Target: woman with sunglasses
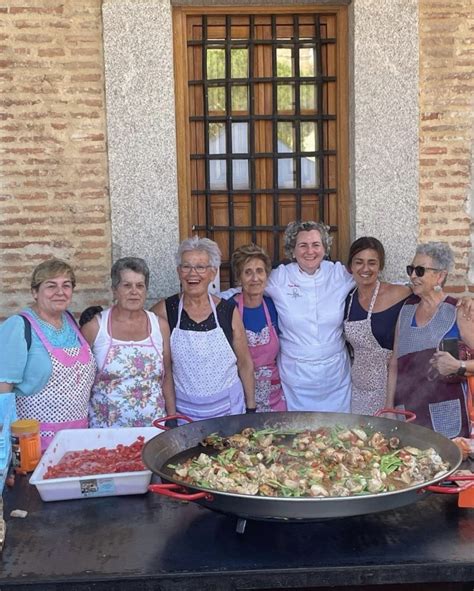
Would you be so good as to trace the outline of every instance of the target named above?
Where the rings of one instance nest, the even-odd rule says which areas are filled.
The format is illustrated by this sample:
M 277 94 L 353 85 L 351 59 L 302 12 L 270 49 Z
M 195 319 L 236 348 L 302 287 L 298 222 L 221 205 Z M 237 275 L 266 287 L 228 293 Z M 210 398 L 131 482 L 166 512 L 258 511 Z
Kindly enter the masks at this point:
M 344 328 L 344 335 L 353 352 L 353 360 L 351 369 L 352 385 L 351 412 L 358 414 L 372 415 L 386 406 L 388 364 L 392 354 L 396 322 L 400 310 L 411 291 L 409 287 L 380 281 L 379 276 L 384 267 L 385 259 L 385 251 L 380 241 L 373 237 L 361 237 L 351 244 L 348 260 L 348 267 L 357 286 L 351 291 L 346 300 Z
M 177 294 L 159 302 L 151 309 L 168 322 L 171 334 L 170 343 L 177 411 L 196 420 L 247 412 L 256 412 L 255 387 L 253 363 L 249 351 L 245 332 L 240 315 L 234 303 L 214 296 L 209 293 L 210 284 L 215 278 L 221 262 L 221 254 L 218 246 L 214 241 L 196 236 L 183 241 L 179 247 L 176 259 L 182 294 Z
M 417 415 L 416 423 L 434 430 L 449 438 L 468 437 L 470 432 L 466 398 L 465 366 L 460 363 L 456 378 L 447 380 L 429 363 L 433 356 L 447 342 L 454 341 L 456 346 L 461 339 L 469 348 L 474 348 L 474 321 L 470 316 L 463 314 L 457 306 L 457 300 L 446 295 L 443 290 L 448 274 L 454 263 L 453 253 L 447 244 L 440 242 L 429 242 L 418 246 L 412 264 L 407 267 L 414 295 L 408 299 L 400 312 L 394 347 L 394 353 L 390 362 L 387 401 L 389 405 L 412 411 Z

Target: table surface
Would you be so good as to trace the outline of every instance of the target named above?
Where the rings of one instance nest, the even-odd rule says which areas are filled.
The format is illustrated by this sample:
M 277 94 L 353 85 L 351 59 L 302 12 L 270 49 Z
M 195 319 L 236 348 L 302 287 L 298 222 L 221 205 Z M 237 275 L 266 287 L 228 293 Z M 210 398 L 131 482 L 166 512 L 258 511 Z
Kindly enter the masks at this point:
M 108 589 L 132 591 L 206 589 L 258 589 L 442 582 L 474 582 L 474 509 L 458 509 L 456 496 L 432 494 L 409 506 L 376 514 L 308 523 L 292 523 L 248 522 L 244 534 L 236 534 L 236 517 L 218 514 L 196 504 L 179 502 L 152 494 L 122 497 L 108 497 L 44 503 L 25 477 L 17 477 L 15 487 L 4 492 L 7 532 L 5 546 L 1 556 L 0 589 L 4 591 L 25 589 L 47 591 L 93 589 L 97 591 Z M 29 515 L 24 519 L 9 517 L 12 509 L 26 509 Z

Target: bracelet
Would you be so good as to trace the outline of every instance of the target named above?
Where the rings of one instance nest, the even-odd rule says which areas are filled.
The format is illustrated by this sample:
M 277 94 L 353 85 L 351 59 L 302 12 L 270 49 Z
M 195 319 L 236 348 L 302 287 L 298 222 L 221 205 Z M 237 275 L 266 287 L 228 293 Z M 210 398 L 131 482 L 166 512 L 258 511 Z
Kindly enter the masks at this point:
M 246 407 L 246 412 L 247 414 L 252 413 L 256 413 L 256 407 L 252 408 Z

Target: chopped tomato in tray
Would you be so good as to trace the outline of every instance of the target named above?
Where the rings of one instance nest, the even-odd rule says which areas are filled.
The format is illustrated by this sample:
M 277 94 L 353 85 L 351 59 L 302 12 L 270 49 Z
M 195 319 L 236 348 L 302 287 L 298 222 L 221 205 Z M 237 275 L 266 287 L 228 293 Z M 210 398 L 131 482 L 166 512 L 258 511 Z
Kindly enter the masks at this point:
M 141 453 L 144 446 L 144 436 L 139 436 L 135 442 L 130 445 L 118 444 L 115 448 L 109 449 L 104 447 L 90 450 L 72 451 L 67 452 L 56 465 L 48 467 L 42 479 L 48 479 L 68 477 L 88 476 L 96 474 L 104 474 L 143 471 L 147 469 L 144 465 L 141 458 Z

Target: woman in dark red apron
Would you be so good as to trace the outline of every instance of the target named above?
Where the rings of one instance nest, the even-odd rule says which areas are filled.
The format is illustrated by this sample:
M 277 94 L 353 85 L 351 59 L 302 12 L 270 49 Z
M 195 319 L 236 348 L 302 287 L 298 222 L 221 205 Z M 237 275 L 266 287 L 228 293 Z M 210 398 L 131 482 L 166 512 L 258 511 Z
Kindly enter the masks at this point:
M 250 352 L 254 364 L 255 382 L 255 391 L 257 412 L 280 411 L 287 411 L 277 364 L 277 356 L 279 352 L 279 339 L 277 329 L 277 314 L 272 300 L 263 294 L 271 267 L 271 263 L 269 257 L 263 249 L 253 244 L 240 247 L 233 253 L 232 262 L 232 267 L 235 279 L 242 287 L 242 293 L 234 296 L 245 328 Z
M 400 313 L 393 357 L 390 363 L 388 390 L 388 404 L 414 411 L 417 416 L 416 423 L 432 429 L 449 438 L 469 436 L 470 428 L 467 407 L 467 383 L 461 365 L 458 375 L 446 381 L 430 362 L 434 354 L 449 340 L 458 344 L 459 339 L 472 349 L 474 345 L 474 324 L 472 320 L 467 320 L 456 306 L 457 300 L 446 295 L 442 290 L 454 261 L 453 253 L 447 244 L 438 241 L 418 245 L 412 264 L 407 266 L 407 272 L 410 277 L 414 295 L 407 300 Z

